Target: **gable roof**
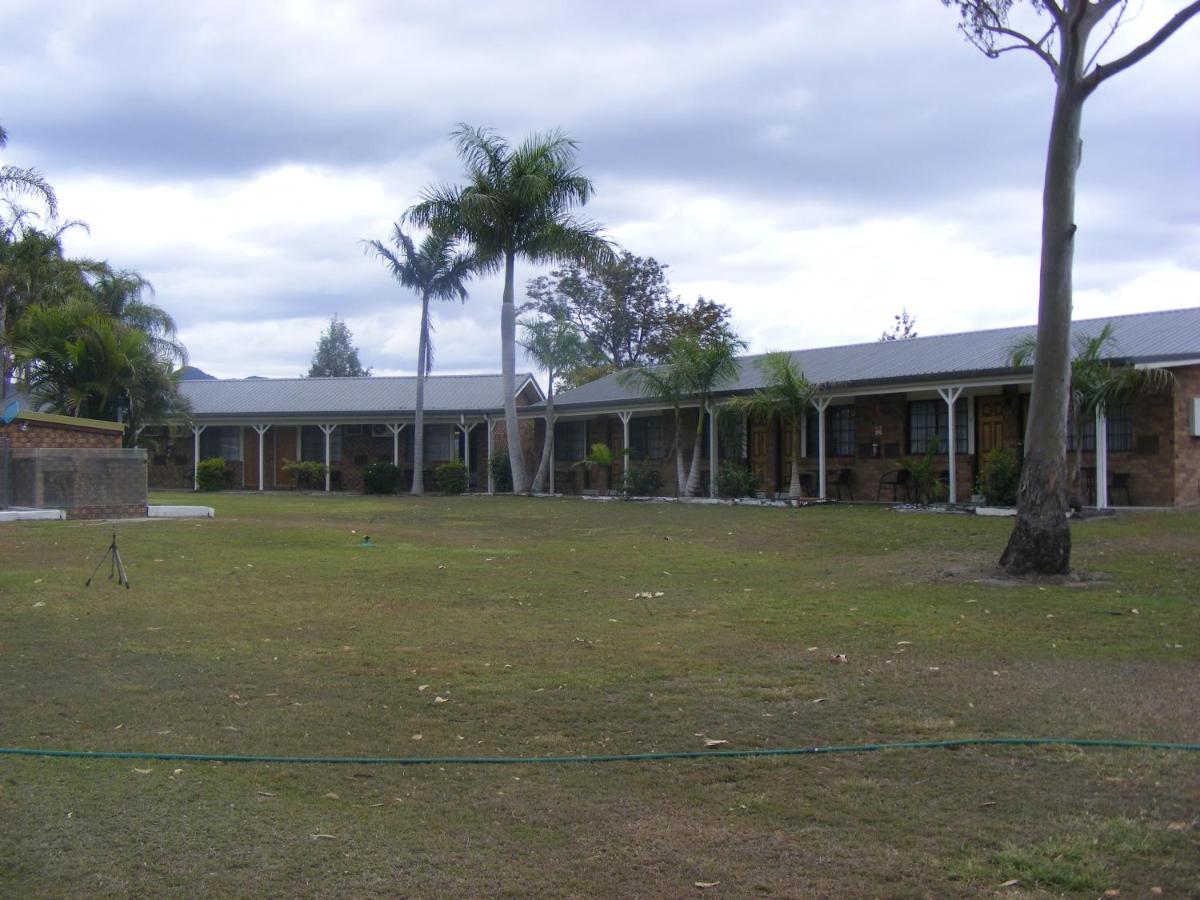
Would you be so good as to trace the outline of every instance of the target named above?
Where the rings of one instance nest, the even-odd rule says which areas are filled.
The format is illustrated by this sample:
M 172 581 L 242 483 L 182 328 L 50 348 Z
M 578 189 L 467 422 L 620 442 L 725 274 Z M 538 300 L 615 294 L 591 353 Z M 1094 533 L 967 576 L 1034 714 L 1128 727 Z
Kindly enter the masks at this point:
M 790 357 L 810 381 L 833 389 L 852 390 L 862 386 L 929 382 L 936 379 L 1028 374 L 1029 368 L 1014 369 L 1009 362 L 1013 345 L 1020 339 L 1037 333 L 1034 325 L 793 351 Z M 1173 360 L 1200 359 L 1200 308 L 1194 308 L 1074 321 L 1071 334 L 1093 337 L 1110 321 L 1113 325 L 1114 360 L 1163 364 Z M 646 402 L 637 385 L 621 385 L 619 373 L 614 373 L 554 397 L 556 412 L 576 407 Z M 738 357 L 738 375 L 716 392 L 720 395 L 747 392 L 764 387 L 757 363 L 765 354 Z
M 183 381 L 179 391 L 191 402 L 193 417 L 294 417 L 317 416 L 386 418 L 411 415 L 415 406 L 416 376 L 371 376 L 367 377 L 265 379 L 261 378 L 198 380 Z M 502 376 L 498 374 L 433 376 L 425 380 L 424 412 L 433 415 L 502 413 Z M 541 391 L 530 373 L 517 373 L 518 394 L 530 382 L 541 397 Z

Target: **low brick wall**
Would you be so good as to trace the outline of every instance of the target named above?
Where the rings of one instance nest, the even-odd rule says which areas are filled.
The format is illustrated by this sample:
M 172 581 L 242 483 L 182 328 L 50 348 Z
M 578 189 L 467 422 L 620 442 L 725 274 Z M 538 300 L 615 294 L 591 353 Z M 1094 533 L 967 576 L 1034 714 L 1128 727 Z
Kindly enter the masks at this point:
M 12 505 L 34 508 L 57 508 L 65 510 L 69 519 L 145 516 L 147 507 L 147 471 L 145 450 L 135 449 L 15 449 L 11 451 Z

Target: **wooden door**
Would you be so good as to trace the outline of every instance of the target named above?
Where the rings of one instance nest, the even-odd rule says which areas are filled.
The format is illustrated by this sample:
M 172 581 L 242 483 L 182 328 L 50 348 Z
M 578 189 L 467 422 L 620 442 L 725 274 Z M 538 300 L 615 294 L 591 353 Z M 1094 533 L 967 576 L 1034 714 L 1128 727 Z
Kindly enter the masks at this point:
M 258 486 L 258 466 L 259 460 L 258 443 L 261 438 L 253 428 L 243 427 L 243 488 L 257 490 Z
M 981 457 L 985 457 L 989 451 L 995 448 L 1004 448 L 1005 444 L 1004 429 L 1004 399 L 1000 397 L 979 397 L 977 401 L 978 452 Z
M 769 457 L 771 425 L 767 423 L 756 423 L 751 423 L 750 434 L 750 455 L 751 469 L 759 480 L 759 484 L 765 489 L 770 479 L 771 461 Z
M 275 475 L 274 484 L 278 487 L 293 487 L 293 482 L 290 476 L 285 473 L 282 468 L 287 461 L 296 461 L 298 456 L 297 439 L 297 429 L 290 427 L 272 427 L 269 433 L 274 434 L 274 452 L 273 456 Z

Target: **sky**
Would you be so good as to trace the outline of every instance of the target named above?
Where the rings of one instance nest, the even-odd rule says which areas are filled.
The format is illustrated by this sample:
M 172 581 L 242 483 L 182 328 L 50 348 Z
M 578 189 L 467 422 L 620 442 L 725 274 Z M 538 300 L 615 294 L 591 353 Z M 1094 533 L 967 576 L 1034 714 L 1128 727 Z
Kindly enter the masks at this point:
M 10 135 L 0 163 L 38 167 L 56 188 L 63 215 L 91 226 L 68 233 L 68 251 L 143 273 L 177 323 L 194 365 L 220 377 L 296 377 L 306 372 L 319 335 L 335 314 L 349 323 L 363 363 L 379 374 L 413 374 L 420 302 L 363 250 L 364 239 L 382 238 L 427 184 L 458 181 L 462 170 L 448 135 L 458 122 L 487 127 L 514 141 L 558 128 L 578 141 L 578 164 L 596 188 L 584 210 L 621 247 L 667 264 L 673 290 L 687 302 L 701 296 L 727 304 L 751 352 L 873 341 L 905 307 L 923 336 L 1036 321 L 1041 185 L 1054 82 L 1047 68 L 1029 52 L 986 58 L 956 32 L 956 13 L 935 0 L 815 0 L 602 2 L 207 2 L 197 4 L 7 0 L 0 38 L 0 123 Z M 1075 315 L 1084 318 L 1200 305 L 1200 21 L 1195 20 L 1144 62 L 1104 83 L 1085 107 L 1083 161 L 1078 181 Z M 499 371 L 500 279 L 472 281 L 469 301 L 436 307 L 435 373 Z M 1133 0 L 1126 23 L 1104 51 L 1112 58 L 1155 31 L 1181 3 Z M 517 288 L 548 269 L 521 262 Z

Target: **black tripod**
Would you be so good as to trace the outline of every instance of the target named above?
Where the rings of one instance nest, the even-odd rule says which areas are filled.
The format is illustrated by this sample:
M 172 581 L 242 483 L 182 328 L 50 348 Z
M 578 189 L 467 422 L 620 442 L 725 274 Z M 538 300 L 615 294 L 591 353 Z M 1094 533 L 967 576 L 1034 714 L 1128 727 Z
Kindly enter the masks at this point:
M 123 584 L 127 590 L 131 587 L 117 545 L 115 532 L 113 532 L 112 541 L 105 554 L 98 563 L 92 574 L 85 583 L 85 587 L 90 586 L 91 582 L 99 571 L 106 559 L 110 561 L 110 580 L 116 575 L 118 585 Z

